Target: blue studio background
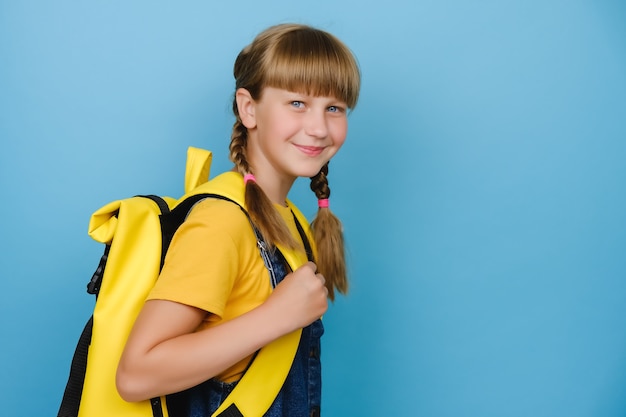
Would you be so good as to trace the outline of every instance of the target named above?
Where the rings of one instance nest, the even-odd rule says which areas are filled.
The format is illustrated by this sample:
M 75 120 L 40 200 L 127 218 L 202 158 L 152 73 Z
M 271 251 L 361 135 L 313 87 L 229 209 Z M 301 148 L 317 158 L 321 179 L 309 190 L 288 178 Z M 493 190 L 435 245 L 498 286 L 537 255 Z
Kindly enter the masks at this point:
M 0 394 L 3 416 L 56 416 L 76 341 L 94 303 L 84 290 L 103 248 L 86 235 L 90 214 L 106 202 L 144 192 L 178 196 L 183 192 L 185 151 L 190 144 L 215 151 L 213 173 L 228 169 L 227 150 L 231 125 L 232 65 L 237 52 L 263 28 L 279 22 L 293 21 L 315 25 L 339 35 L 357 54 L 364 74 L 361 101 L 351 117 L 348 141 L 331 166 L 332 207 L 344 219 L 353 291 L 337 300 L 327 314 L 324 344 L 324 416 L 543 417 L 624 416 L 626 405 L 626 6 L 618 0 L 400 1 L 232 2 L 72 1 L 0 1 L 0 223 Z M 306 182 L 299 182 L 291 197 L 311 216 L 316 204 Z

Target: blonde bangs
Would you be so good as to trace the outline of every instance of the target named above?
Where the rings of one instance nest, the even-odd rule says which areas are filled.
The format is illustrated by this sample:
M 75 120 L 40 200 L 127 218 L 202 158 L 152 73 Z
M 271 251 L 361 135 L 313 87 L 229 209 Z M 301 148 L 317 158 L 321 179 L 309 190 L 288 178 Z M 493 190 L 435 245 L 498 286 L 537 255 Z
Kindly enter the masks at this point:
M 360 87 L 360 74 L 357 62 L 349 49 L 330 34 L 323 32 L 306 28 L 300 28 L 283 37 L 264 57 L 265 67 L 263 85 L 298 92 L 309 95 L 335 97 L 345 102 L 350 109 L 354 108 L 357 104 Z

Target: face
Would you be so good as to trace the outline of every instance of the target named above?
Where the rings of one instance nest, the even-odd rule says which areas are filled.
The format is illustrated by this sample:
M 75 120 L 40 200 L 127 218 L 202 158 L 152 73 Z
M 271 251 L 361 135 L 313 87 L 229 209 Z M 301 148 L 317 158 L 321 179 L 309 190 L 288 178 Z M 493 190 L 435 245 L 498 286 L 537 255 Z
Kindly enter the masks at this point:
M 248 142 L 247 149 L 248 159 L 257 174 L 268 172 L 292 182 L 296 177 L 313 177 L 332 158 L 343 144 L 347 134 L 347 113 L 346 103 L 333 97 L 310 96 L 281 89 L 265 87 L 260 99 L 255 101 L 250 98 L 240 110 L 240 115 L 244 124 L 248 129 Z M 243 89 L 243 94 L 248 92 Z

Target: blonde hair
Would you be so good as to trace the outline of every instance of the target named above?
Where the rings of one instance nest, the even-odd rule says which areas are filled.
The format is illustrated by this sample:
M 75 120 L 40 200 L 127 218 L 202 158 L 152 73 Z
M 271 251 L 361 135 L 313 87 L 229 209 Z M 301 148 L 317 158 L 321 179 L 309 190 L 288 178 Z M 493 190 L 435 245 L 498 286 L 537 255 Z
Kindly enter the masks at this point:
M 326 32 L 309 26 L 293 24 L 281 24 L 267 29 L 258 35 L 253 42 L 242 50 L 235 61 L 234 74 L 236 89 L 245 88 L 255 100 L 259 100 L 265 87 L 273 87 L 315 96 L 328 96 L 340 99 L 352 110 L 357 104 L 360 86 L 360 72 L 354 55 L 340 40 Z M 328 208 L 320 208 L 311 226 L 318 253 L 317 270 L 324 275 L 330 300 L 334 299 L 335 289 L 344 294 L 348 288 L 343 235 L 341 223 Z M 278 243 L 293 248 L 296 244 L 279 214 L 261 188 L 253 181 L 247 181 L 245 192 L 246 205 L 254 223 L 268 243 Z M 230 142 L 230 158 L 242 175 L 253 173 L 246 158 L 247 130 L 240 118 L 236 100 L 233 100 L 233 111 L 236 117 Z M 327 178 L 328 170 L 327 163 L 311 180 L 311 188 L 319 199 L 327 199 L 330 195 Z

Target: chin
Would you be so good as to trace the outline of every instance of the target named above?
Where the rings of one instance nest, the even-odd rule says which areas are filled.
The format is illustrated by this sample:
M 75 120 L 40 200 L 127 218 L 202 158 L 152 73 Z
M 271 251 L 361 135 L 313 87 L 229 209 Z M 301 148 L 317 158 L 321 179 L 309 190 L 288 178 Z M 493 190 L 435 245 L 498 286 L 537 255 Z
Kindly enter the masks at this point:
M 302 168 L 298 170 L 297 176 L 300 177 L 306 177 L 308 178 L 313 177 L 319 173 L 322 167 L 320 166 L 318 167 L 313 167 L 309 169 L 307 168 Z

